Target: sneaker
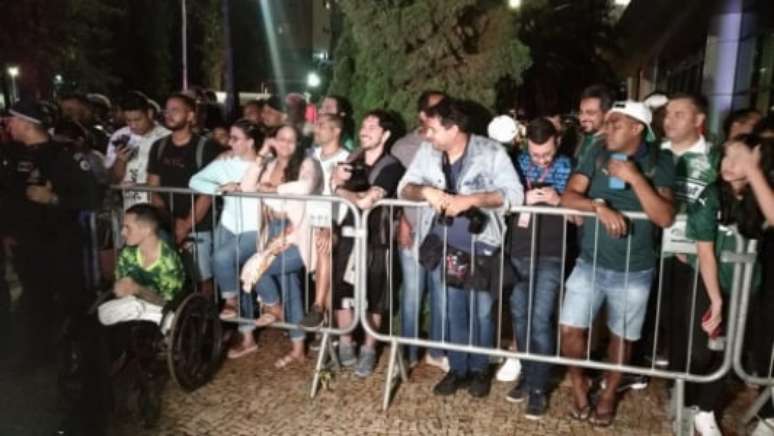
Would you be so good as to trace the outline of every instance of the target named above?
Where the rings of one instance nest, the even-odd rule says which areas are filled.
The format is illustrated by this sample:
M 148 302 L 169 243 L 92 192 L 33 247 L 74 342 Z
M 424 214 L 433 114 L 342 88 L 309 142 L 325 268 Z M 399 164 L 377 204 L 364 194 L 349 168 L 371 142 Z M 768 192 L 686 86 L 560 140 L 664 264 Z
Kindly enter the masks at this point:
M 448 357 L 444 356 L 438 358 L 434 357 L 428 352 L 425 356 L 425 364 L 436 367 L 442 370 L 443 372 L 448 373 L 450 369 Z
M 342 366 L 346 367 L 350 367 L 354 366 L 357 362 L 357 358 L 355 354 L 355 346 L 352 344 L 347 344 L 340 342 L 338 349 L 338 354 L 339 362 Z
M 299 323 L 300 326 L 306 328 L 319 328 L 323 324 L 325 317 L 324 312 L 321 307 L 315 304 Z
M 697 433 L 702 436 L 722 436 L 722 433 L 717 423 L 714 412 L 699 411 L 694 417 L 694 428 Z
M 374 349 L 361 346 L 360 351 L 355 370 L 355 375 L 359 377 L 364 378 L 370 376 L 373 372 L 376 362 L 376 353 Z
M 524 385 L 523 380 L 520 380 L 508 393 L 506 396 L 506 400 L 513 403 L 519 403 L 523 401 L 527 396 L 527 392 Z
M 455 394 L 458 389 L 467 386 L 469 383 L 469 379 L 453 371 L 449 371 L 440 382 L 435 385 L 433 389 L 433 394 L 440 396 L 449 396 Z
M 774 418 L 768 418 L 764 419 L 760 419 L 757 424 L 750 436 L 774 436 Z
M 468 388 L 470 395 L 476 398 L 482 398 L 487 397 L 489 393 L 491 388 L 491 377 L 487 370 L 482 372 L 474 372 L 471 378 L 471 382 Z
M 498 370 L 496 374 L 496 380 L 502 382 L 512 382 L 517 380 L 520 374 L 521 370 L 521 365 L 519 360 L 514 358 L 507 358 Z
M 548 406 L 547 395 L 541 390 L 534 390 L 529 393 L 527 403 L 525 418 L 532 420 L 541 420 L 546 411 Z
M 624 392 L 630 389 L 633 390 L 642 390 L 648 387 L 649 382 L 649 378 L 643 375 L 629 374 L 624 374 L 618 387 L 617 391 L 619 394 Z M 603 375 L 599 383 L 602 390 L 606 389 L 606 380 Z

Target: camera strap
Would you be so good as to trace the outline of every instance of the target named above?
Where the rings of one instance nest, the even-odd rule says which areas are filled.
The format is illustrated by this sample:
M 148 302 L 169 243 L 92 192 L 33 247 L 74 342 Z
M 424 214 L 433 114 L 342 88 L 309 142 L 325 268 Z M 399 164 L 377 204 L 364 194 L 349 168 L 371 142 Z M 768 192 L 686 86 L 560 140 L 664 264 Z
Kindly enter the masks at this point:
M 551 170 L 553 166 L 554 162 L 553 160 L 549 165 L 544 168 L 540 176 L 535 182 L 539 183 L 543 183 L 546 178 L 551 171 Z M 529 190 L 533 189 L 532 188 L 533 181 L 532 181 L 527 178 L 528 191 Z M 533 166 L 532 162 L 530 162 L 530 166 Z
M 445 179 L 446 191 L 452 194 L 457 194 L 456 184 L 454 178 L 452 174 L 452 166 L 449 158 L 447 153 L 443 151 L 442 158 L 442 170 Z M 460 158 L 460 159 L 464 159 L 464 155 Z

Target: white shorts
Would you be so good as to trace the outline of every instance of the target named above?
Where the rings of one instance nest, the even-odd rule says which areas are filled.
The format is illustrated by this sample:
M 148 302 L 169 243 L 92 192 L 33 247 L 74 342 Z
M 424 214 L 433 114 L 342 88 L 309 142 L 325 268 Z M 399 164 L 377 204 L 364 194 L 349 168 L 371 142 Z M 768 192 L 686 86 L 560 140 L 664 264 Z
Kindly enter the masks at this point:
M 164 319 L 162 307 L 142 300 L 130 295 L 125 297 L 114 299 L 101 304 L 98 308 L 98 316 L 99 320 L 103 325 L 108 326 L 123 322 L 134 321 L 149 321 L 161 326 L 163 335 L 169 328 L 173 317 L 171 313 Z M 164 322 L 162 327 L 162 318 Z

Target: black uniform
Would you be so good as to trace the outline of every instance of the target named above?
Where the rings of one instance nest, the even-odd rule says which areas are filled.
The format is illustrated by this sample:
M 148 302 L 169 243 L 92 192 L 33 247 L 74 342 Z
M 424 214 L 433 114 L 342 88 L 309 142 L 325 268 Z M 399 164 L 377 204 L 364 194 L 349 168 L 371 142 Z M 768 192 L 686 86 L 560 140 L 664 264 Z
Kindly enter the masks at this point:
M 15 265 L 23 290 L 22 306 L 28 322 L 28 344 L 33 347 L 31 351 L 45 350 L 52 335 L 52 329 L 59 317 L 82 313 L 92 298 L 85 291 L 83 284 L 84 269 L 83 254 L 84 228 L 78 223 L 82 213 L 96 208 L 97 187 L 88 162 L 79 154 L 73 154 L 64 144 L 49 142 L 28 146 L 17 144 L 6 145 L 2 159 L 4 179 L 0 185 L 3 189 L 2 233 L 10 236 L 17 242 L 14 251 Z M 27 188 L 33 185 L 44 186 L 49 183 L 58 198 L 57 204 L 40 204 L 27 199 Z

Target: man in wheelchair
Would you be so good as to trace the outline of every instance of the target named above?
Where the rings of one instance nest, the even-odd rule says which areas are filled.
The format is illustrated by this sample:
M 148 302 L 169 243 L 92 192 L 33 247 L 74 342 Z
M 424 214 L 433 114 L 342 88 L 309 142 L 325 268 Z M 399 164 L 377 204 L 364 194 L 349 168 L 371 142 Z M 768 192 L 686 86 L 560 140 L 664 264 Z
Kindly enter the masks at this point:
M 101 323 L 107 326 L 129 321 L 149 321 L 159 325 L 163 335 L 169 328 L 173 317 L 164 317 L 163 306 L 174 299 L 182 291 L 185 280 L 183 264 L 176 250 L 159 236 L 160 220 L 157 209 L 148 203 L 134 205 L 125 211 L 121 234 L 127 243 L 118 256 L 113 293 L 116 298 L 101 304 L 98 309 L 98 316 Z

